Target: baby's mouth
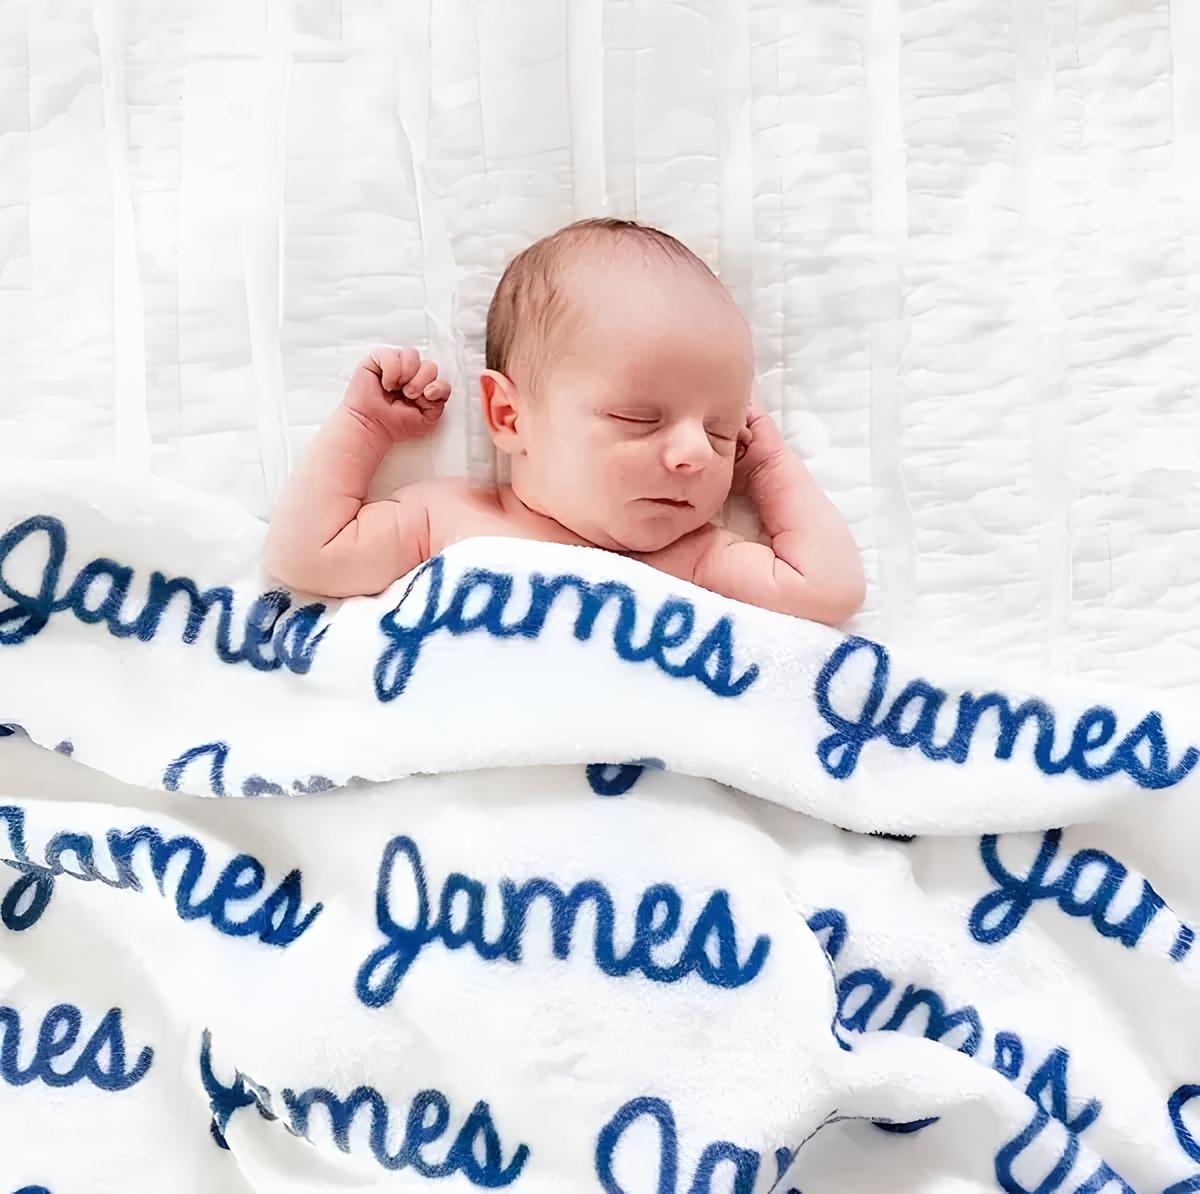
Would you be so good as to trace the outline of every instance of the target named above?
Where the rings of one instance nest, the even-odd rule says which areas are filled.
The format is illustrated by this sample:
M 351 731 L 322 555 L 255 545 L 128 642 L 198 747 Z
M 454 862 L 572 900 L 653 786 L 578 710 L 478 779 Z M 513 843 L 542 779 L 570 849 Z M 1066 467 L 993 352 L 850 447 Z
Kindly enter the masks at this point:
M 681 509 L 692 508 L 692 503 L 685 500 L 665 498 L 650 498 L 645 500 L 671 507 Z

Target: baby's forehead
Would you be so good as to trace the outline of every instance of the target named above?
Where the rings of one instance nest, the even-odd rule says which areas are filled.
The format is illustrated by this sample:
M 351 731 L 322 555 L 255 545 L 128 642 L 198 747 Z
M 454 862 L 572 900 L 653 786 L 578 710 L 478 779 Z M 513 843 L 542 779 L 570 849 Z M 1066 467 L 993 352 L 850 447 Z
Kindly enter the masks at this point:
M 656 251 L 651 253 L 638 246 L 616 246 L 581 254 L 564 264 L 556 294 L 563 336 L 582 335 L 601 327 L 623 326 L 625 335 L 649 341 L 664 333 L 676 335 L 692 331 L 703 339 L 722 334 L 737 336 L 746 323 L 720 282 L 710 273 Z
M 543 304 L 530 325 L 541 331 L 527 343 L 537 376 L 563 368 L 591 388 L 636 384 L 671 373 L 702 374 L 706 371 L 740 374 L 754 369 L 748 327 L 733 301 L 715 276 L 699 262 L 676 258 L 657 247 L 610 237 L 589 237 L 562 250 L 552 274 L 553 282 L 541 296 Z

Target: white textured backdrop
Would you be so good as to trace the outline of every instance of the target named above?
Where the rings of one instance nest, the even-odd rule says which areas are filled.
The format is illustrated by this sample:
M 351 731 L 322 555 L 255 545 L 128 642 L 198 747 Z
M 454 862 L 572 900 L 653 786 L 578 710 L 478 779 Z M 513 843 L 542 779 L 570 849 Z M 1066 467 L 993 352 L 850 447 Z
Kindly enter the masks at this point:
M 0 0 L 0 458 L 104 459 L 227 494 L 263 514 L 293 455 L 336 400 L 355 358 L 370 341 L 427 344 L 451 373 L 460 403 L 438 443 L 397 461 L 398 476 L 490 466 L 468 403 L 481 361 L 485 306 L 505 259 L 534 238 L 583 214 L 633 215 L 681 235 L 717 269 L 754 323 L 764 399 L 848 516 L 866 553 L 873 592 L 861 627 L 899 641 L 919 636 L 1079 672 L 1164 684 L 1200 683 L 1200 0 L 701 0 L 688 4 L 643 0 Z

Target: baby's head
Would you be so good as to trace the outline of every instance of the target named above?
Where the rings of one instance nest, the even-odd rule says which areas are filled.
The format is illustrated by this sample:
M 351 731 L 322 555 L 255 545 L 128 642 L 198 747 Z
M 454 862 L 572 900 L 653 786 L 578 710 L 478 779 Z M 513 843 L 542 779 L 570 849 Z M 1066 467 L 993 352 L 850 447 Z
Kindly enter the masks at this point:
M 480 381 L 483 410 L 494 444 L 512 458 L 512 489 L 526 505 L 602 548 L 640 552 L 658 550 L 712 520 L 729 494 L 739 430 L 744 427 L 755 372 L 749 329 L 728 293 L 704 263 L 668 234 L 621 220 L 588 220 L 569 226 L 529 247 L 509 264 L 492 300 L 487 319 L 486 369 Z

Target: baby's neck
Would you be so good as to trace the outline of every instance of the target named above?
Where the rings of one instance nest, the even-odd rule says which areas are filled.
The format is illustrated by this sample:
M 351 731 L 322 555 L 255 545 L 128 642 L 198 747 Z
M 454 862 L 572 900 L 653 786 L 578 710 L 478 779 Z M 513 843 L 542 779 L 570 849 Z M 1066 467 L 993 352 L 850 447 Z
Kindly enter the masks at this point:
M 519 496 L 509 483 L 496 486 L 497 500 L 504 514 L 533 538 L 576 546 L 596 547 L 601 546 L 569 529 L 548 514 L 544 513 L 533 504 L 528 503 Z

